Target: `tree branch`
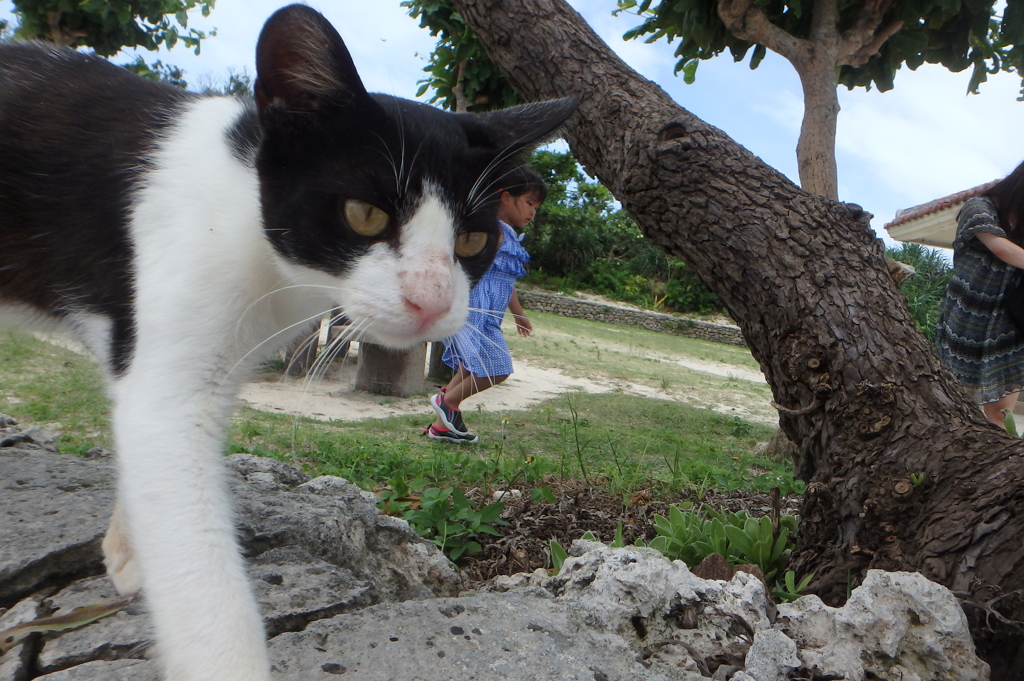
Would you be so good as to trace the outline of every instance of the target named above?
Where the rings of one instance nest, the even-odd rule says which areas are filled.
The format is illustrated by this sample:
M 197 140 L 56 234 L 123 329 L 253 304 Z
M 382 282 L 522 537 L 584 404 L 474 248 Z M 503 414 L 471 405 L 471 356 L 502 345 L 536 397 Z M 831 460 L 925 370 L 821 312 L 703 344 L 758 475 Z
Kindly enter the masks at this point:
M 839 48 L 837 65 L 858 67 L 863 65 L 880 50 L 886 40 L 903 28 L 904 22 L 895 18 L 883 26 L 883 21 L 887 12 L 893 4 L 893 0 L 868 0 L 864 5 L 853 26 L 842 34 Z
M 729 32 L 742 39 L 761 44 L 792 62 L 807 52 L 806 42 L 793 36 L 770 22 L 763 9 L 754 5 L 753 0 L 718 0 L 718 13 Z
M 872 56 L 878 54 L 885 42 L 901 31 L 903 27 L 902 19 L 894 19 L 890 23 L 880 29 L 876 29 L 870 39 L 859 47 L 856 47 L 854 41 L 847 41 L 845 35 L 843 42 L 840 46 L 840 59 L 837 66 L 844 67 L 863 67 Z

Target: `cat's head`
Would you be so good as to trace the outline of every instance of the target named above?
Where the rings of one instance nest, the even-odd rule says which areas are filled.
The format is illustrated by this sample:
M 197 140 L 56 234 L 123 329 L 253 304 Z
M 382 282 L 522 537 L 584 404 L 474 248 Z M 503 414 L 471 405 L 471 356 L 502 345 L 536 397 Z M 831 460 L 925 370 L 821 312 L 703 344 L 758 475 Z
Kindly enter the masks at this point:
M 262 135 L 257 160 L 266 235 L 296 280 L 334 288 L 346 315 L 375 342 L 399 348 L 456 333 L 466 320 L 469 289 L 489 267 L 498 248 L 497 195 L 503 176 L 522 162 L 524 153 L 550 136 L 576 110 L 575 100 L 544 102 L 486 114 L 451 114 L 409 100 L 367 93 L 340 36 L 321 15 L 307 6 L 293 5 L 277 11 L 264 26 L 257 49 L 256 99 Z

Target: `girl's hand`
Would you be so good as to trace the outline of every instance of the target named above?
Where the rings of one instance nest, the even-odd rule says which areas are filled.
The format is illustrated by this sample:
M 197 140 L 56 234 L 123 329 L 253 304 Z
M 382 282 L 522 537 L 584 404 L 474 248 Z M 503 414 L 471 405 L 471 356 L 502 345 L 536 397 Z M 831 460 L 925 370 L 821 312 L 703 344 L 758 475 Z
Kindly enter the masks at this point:
M 532 322 L 524 315 L 514 315 L 514 320 L 515 318 L 518 333 L 523 336 L 530 336 L 533 330 Z

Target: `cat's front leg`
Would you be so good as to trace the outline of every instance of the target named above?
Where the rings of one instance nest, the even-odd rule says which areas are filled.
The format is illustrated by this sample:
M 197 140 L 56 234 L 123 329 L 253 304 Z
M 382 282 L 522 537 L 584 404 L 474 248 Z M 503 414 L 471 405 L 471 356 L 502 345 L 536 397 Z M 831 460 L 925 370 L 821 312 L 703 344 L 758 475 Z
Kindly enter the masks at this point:
M 142 578 L 131 547 L 131 542 L 123 516 L 122 506 L 119 501 L 115 506 L 108 529 L 102 543 L 104 562 L 108 575 L 119 593 L 124 596 L 137 594 L 142 587 Z
M 209 359 L 186 358 L 164 346 L 165 353 L 137 354 L 129 373 L 118 382 L 114 419 L 119 471 L 118 507 L 142 578 L 142 593 L 152 615 L 158 653 L 168 681 L 270 681 L 263 624 L 247 578 L 236 535 L 222 455 L 223 424 L 229 409 L 230 395 L 216 385 Z M 115 517 L 111 545 L 126 536 Z

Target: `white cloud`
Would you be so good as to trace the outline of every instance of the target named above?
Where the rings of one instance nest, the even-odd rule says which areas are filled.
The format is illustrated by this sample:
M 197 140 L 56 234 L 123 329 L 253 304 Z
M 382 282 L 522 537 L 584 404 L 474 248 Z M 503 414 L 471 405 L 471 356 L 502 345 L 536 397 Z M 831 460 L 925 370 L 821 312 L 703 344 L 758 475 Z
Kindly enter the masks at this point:
M 1001 73 L 982 86 L 982 95 L 965 95 L 968 74 L 952 74 L 938 66 L 923 66 L 916 72 L 900 73 L 894 89 L 887 93 L 842 91 L 837 152 L 844 198 L 861 203 L 877 215 L 876 230 L 893 217 L 896 210 L 923 203 L 1003 176 L 1024 159 L 1024 144 L 1016 133 L 1024 106 L 1015 100 L 1021 83 L 1016 76 Z

